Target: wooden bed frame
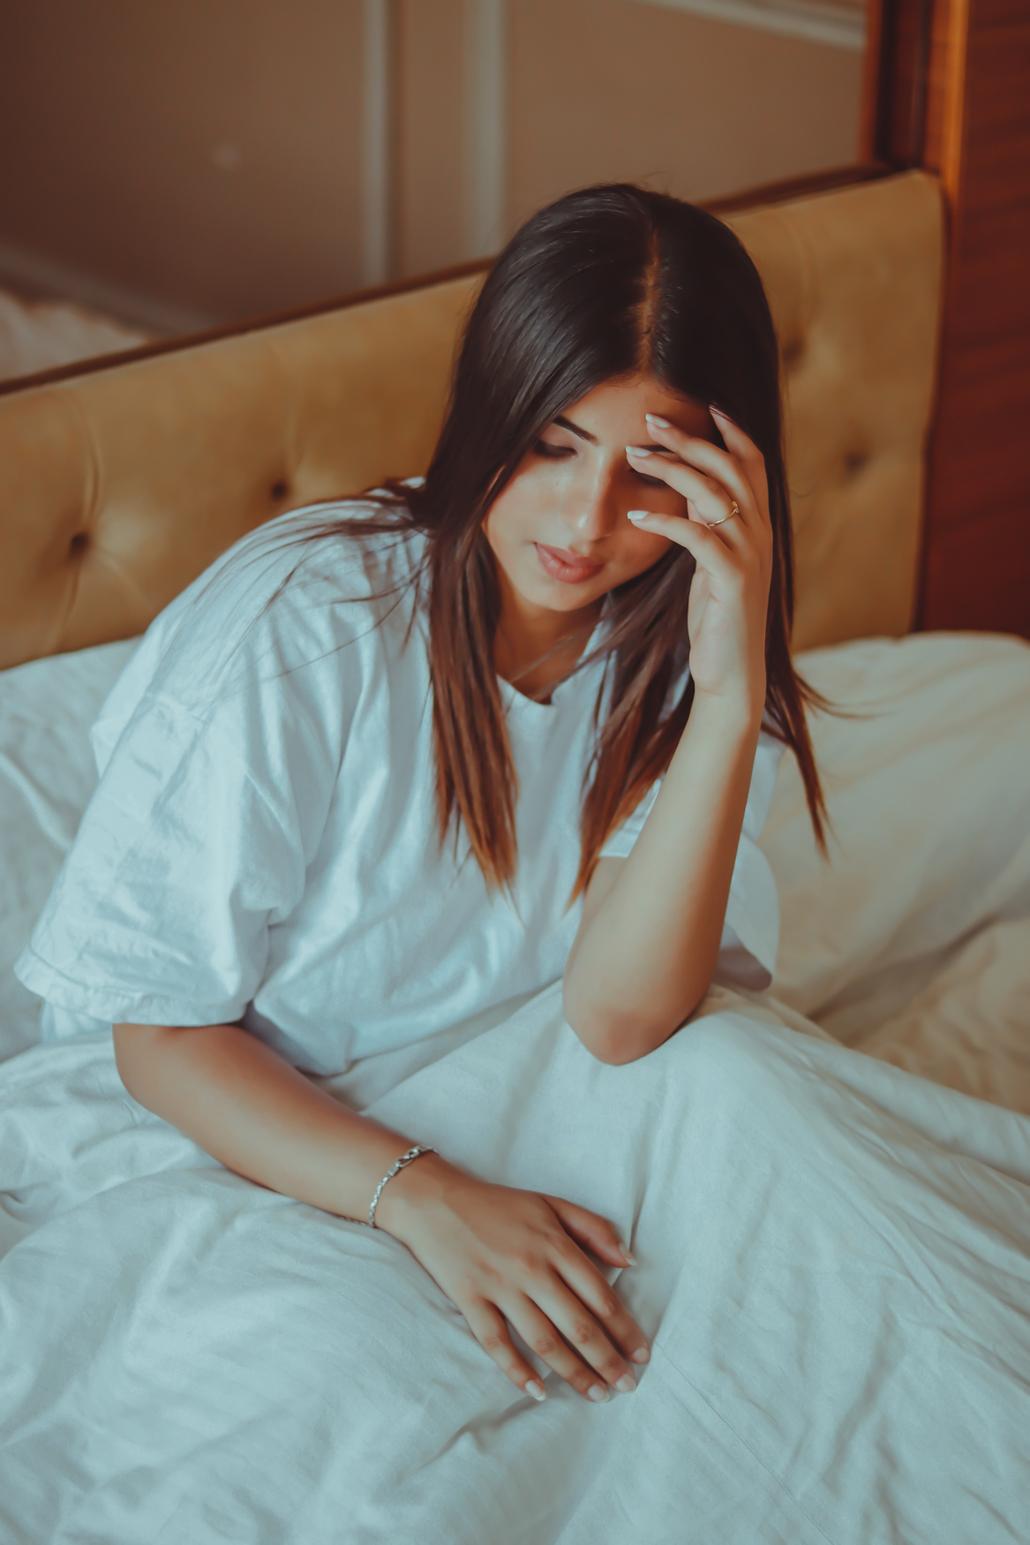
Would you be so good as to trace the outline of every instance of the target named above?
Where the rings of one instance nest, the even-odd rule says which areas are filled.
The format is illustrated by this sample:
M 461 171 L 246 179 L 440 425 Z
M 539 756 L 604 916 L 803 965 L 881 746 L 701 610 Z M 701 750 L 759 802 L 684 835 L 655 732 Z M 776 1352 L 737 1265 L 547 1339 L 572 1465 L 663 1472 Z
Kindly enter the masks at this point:
M 920 0 L 870 0 L 859 164 L 706 203 L 736 229 L 762 272 L 784 352 L 787 465 L 795 522 L 798 602 L 794 650 L 866 636 L 929 629 L 976 629 L 1030 635 L 1030 471 L 1024 450 L 1030 407 L 1030 93 L 1017 61 L 1030 59 L 1030 12 L 1002 0 Z M 423 471 L 440 422 L 458 326 L 489 264 L 476 262 L 239 325 L 128 350 L 0 384 L 0 462 L 6 473 L 0 508 L 0 667 L 134 635 L 236 536 L 284 510 Z

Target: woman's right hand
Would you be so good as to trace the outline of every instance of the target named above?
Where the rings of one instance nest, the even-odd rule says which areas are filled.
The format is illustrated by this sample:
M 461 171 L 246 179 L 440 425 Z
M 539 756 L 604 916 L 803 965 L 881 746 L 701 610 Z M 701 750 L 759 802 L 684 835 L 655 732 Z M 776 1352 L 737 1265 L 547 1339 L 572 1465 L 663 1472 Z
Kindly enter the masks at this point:
M 614 1264 L 624 1264 L 616 1230 L 606 1218 L 562 1197 L 485 1182 L 432 1155 L 424 1155 L 387 1182 L 375 1220 L 404 1243 L 463 1314 L 478 1342 L 516 1386 L 523 1390 L 538 1375 L 512 1342 L 508 1321 L 535 1352 L 587 1399 L 591 1386 L 602 1388 L 604 1400 L 622 1377 L 636 1381 L 630 1359 L 637 1348 L 647 1348 L 645 1336 L 581 1245 Z

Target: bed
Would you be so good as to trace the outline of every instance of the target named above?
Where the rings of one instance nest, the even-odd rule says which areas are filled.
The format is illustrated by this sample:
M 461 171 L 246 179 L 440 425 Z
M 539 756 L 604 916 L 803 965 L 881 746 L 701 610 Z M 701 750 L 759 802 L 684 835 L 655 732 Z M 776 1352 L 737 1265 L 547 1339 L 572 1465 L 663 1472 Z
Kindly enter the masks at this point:
M 999 1545 L 1028 1537 L 1030 1411 L 1030 647 L 1013 627 L 917 626 L 928 544 L 923 460 L 939 382 L 946 209 L 939 179 L 915 168 L 728 213 L 762 271 L 783 342 L 799 600 L 793 648 L 801 674 L 856 717 L 812 716 L 812 736 L 833 822 L 828 866 L 816 851 L 795 764 L 784 757 L 761 841 L 781 888 L 781 956 L 767 992 L 715 984 L 694 1018 L 651 1056 L 620 1067 L 592 1059 L 562 1018 L 561 984 L 323 1082 L 341 1099 L 495 1181 L 564 1194 L 609 1216 L 639 1257 L 636 1267 L 604 1270 L 653 1342 L 637 1391 L 591 1409 L 530 1351 L 550 1397 L 539 1407 L 512 1387 L 417 1260 L 392 1236 L 296 1202 L 235 1175 L 127 1095 L 107 1035 L 41 1040 L 37 1001 L 10 973 L 94 787 L 88 728 L 150 619 L 238 534 L 287 509 L 420 471 L 442 407 L 450 349 L 477 272 L 71 372 L 0 396 L 5 608 L 0 636 L 0 809 L 5 857 L 0 964 L 0 1538 L 14 1542 L 426 1542 L 447 1545 L 585 1545 L 589 1541 L 754 1545 Z

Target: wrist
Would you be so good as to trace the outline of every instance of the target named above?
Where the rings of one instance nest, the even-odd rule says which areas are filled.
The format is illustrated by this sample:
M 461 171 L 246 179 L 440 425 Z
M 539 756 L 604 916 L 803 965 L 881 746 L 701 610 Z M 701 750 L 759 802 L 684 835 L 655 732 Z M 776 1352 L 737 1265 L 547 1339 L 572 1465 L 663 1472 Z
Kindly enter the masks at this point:
M 469 1179 L 466 1173 L 434 1151 L 421 1154 L 391 1177 L 383 1189 L 375 1212 L 375 1224 L 402 1241 L 412 1222 L 442 1199 L 448 1189 L 459 1179 Z
M 691 717 L 696 712 L 699 718 L 710 719 L 742 734 L 756 733 L 760 730 L 765 710 L 765 697 L 752 693 L 709 694 L 695 691 L 691 709 Z

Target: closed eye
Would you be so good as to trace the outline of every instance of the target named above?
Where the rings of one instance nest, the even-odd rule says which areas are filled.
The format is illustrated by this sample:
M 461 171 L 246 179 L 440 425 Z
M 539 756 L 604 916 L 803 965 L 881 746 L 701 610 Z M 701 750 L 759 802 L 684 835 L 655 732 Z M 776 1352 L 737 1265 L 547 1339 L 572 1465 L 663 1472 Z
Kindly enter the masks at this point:
M 540 440 L 535 440 L 532 448 L 544 457 L 554 459 L 576 454 L 572 447 L 557 447 Z M 666 487 L 670 486 L 662 479 L 651 477 L 639 472 L 635 468 L 631 468 L 642 481 L 653 486 Z

